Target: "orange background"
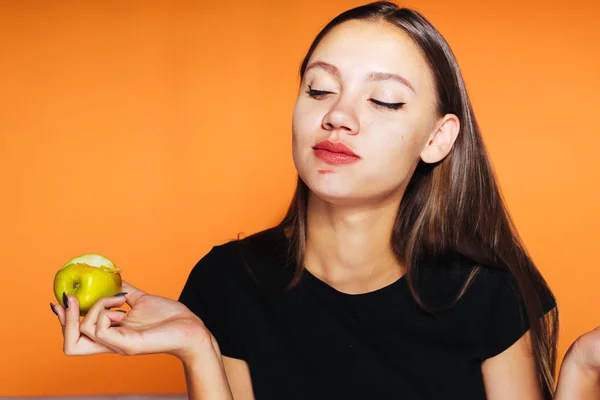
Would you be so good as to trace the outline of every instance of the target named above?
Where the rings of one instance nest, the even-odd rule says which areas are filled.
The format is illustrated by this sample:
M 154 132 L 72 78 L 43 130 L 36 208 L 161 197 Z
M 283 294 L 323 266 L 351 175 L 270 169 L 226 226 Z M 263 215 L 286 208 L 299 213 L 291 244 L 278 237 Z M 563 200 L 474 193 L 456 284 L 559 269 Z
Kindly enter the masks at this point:
M 291 116 L 298 84 L 297 73 L 301 59 L 318 30 L 338 13 L 361 2 L 310 0 L 299 2 L 261 1 L 247 2 L 41 2 L 17 1 L 0 3 L 0 248 L 2 257 L 0 297 L 0 395 L 14 395 L 155 392 L 182 392 L 186 388 L 180 363 L 169 356 L 124 357 L 113 355 L 68 358 L 62 354 L 62 334 L 47 302 L 53 301 L 52 282 L 56 270 L 71 257 L 88 252 L 104 253 L 124 269 L 123 278 L 148 291 L 176 299 L 192 266 L 215 244 L 271 226 L 283 215 L 293 192 L 295 172 L 291 158 Z M 531 254 L 557 294 L 562 316 L 560 355 L 578 335 L 600 324 L 600 271 L 597 253 L 600 221 L 600 168 L 596 160 L 600 141 L 597 128 L 600 58 L 596 43 L 600 43 L 599 6 L 571 0 L 568 5 L 512 0 L 492 5 L 477 1 L 422 0 L 401 3 L 423 12 L 443 33 L 457 54 L 508 205 Z

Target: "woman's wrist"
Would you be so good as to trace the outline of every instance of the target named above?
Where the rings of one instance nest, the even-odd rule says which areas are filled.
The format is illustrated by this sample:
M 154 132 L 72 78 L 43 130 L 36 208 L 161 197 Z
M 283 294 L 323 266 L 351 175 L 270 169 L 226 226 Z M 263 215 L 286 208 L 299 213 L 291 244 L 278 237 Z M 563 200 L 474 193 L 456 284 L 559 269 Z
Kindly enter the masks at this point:
M 219 360 L 221 359 L 220 351 L 216 340 L 200 319 L 194 316 L 185 319 L 189 322 L 186 327 L 186 340 L 179 343 L 181 347 L 172 353 L 185 365 L 193 365 L 204 360 L 215 358 Z

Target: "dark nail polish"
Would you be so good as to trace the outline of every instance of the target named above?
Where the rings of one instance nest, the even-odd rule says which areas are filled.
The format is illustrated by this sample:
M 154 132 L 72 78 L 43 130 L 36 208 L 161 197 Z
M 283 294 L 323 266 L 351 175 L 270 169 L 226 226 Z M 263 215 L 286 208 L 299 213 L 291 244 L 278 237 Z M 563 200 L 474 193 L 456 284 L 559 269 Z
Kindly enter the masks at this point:
M 65 292 L 63 292 L 63 301 L 65 308 L 68 308 L 69 307 L 68 300 L 67 296 Z
M 118 309 L 120 310 L 115 310 L 115 311 L 123 313 L 126 313 L 126 310 L 122 310 Z
M 58 314 L 54 308 L 54 306 L 51 302 L 50 305 L 50 306 L 53 313 L 58 316 Z
M 114 295 L 115 296 L 124 296 L 129 293 L 127 292 L 121 292 Z

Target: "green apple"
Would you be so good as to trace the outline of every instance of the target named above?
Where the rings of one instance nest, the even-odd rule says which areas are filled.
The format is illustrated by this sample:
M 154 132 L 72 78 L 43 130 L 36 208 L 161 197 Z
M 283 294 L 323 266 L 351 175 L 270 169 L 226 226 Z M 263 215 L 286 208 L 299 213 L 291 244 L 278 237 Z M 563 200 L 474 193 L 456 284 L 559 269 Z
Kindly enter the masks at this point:
M 63 292 L 69 295 L 73 295 L 78 299 L 80 306 L 80 315 L 85 316 L 93 304 L 99 299 L 106 296 L 113 296 L 121 291 L 121 280 L 120 269 L 116 267 L 112 261 L 105 257 L 97 254 L 87 254 L 72 259 L 62 266 L 62 267 L 56 274 L 54 280 L 54 294 L 59 303 L 64 307 L 63 296 Z

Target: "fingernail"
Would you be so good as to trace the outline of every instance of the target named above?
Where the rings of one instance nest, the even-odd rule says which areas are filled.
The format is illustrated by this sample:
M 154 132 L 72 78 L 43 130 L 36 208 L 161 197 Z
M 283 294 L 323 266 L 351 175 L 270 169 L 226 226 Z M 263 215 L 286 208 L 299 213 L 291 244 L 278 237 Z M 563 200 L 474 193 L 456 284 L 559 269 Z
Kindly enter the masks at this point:
M 50 302 L 50 307 L 53 313 L 58 316 L 58 314 L 54 308 L 54 305 L 51 303 Z
M 129 293 L 127 292 L 121 292 L 114 295 L 115 296 L 124 296 Z
M 69 307 L 68 300 L 67 296 L 65 292 L 63 292 L 63 302 L 65 306 L 65 308 L 68 308 Z
M 126 310 L 122 310 L 120 309 L 118 310 L 114 310 L 118 312 L 126 313 Z

